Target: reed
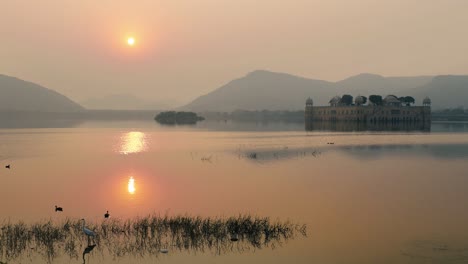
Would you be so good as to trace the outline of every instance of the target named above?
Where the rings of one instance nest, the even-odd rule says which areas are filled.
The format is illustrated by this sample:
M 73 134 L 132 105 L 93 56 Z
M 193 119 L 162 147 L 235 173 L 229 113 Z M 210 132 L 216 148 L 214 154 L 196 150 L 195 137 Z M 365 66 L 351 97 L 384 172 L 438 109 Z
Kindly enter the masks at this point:
M 297 236 L 307 236 L 306 226 L 289 222 L 273 221 L 266 217 L 260 217 L 248 215 L 240 215 L 236 217 L 221 218 L 185 216 L 168 216 L 151 215 L 130 219 L 106 219 L 99 223 L 87 223 L 88 228 L 94 230 L 97 234 L 93 241 L 96 246 L 97 251 L 114 258 L 126 256 L 150 256 L 159 255 L 162 249 L 172 252 L 190 251 L 195 252 L 210 252 L 216 254 L 221 254 L 231 251 L 243 251 L 268 247 L 273 248 Z M 66 255 L 72 258 L 78 258 L 82 249 L 88 245 L 88 254 L 94 247 L 90 251 L 87 238 L 82 231 L 80 219 L 68 219 L 61 222 L 48 221 L 29 224 L 22 222 L 13 223 L 9 222 L 0 225 L 0 261 L 12 261 L 22 256 L 41 255 L 49 263 L 59 256 Z

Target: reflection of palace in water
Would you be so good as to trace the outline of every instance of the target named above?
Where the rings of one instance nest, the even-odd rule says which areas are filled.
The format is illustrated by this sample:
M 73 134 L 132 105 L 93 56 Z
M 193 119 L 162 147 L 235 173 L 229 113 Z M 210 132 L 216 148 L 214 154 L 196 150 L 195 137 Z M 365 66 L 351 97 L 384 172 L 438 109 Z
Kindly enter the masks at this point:
M 417 131 L 430 132 L 431 126 L 430 122 L 396 122 L 392 123 L 376 122 L 364 122 L 342 121 L 311 121 L 305 123 L 305 128 L 307 131 L 311 131 L 315 130 L 320 131 L 340 131 L 344 132 L 349 131 Z
M 333 97 L 330 101 L 330 106 L 313 106 L 313 102 L 311 98 L 307 98 L 305 110 L 305 126 L 306 130 L 322 130 L 345 131 L 364 131 L 368 130 L 375 131 L 430 131 L 431 119 L 431 100 L 426 97 L 423 101 L 423 106 L 414 106 L 404 105 L 400 99 L 393 95 L 389 95 L 382 100 L 381 104 L 377 105 L 374 104 L 364 105 L 368 98 L 360 96 L 356 97 L 354 104 L 345 104 L 340 96 Z

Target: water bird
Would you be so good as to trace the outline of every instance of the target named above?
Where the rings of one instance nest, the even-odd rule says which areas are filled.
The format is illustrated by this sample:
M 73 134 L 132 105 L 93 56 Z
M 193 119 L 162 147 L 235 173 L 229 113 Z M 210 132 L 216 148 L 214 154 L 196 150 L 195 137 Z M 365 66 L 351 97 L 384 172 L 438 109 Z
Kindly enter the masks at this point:
M 211 163 L 211 160 L 212 156 L 207 156 L 209 157 L 202 157 L 201 159 L 202 161 L 206 161 Z
M 247 156 L 251 159 L 257 159 L 257 153 L 253 152 L 255 153 L 251 153 Z
M 448 249 L 447 245 L 442 245 L 438 247 L 434 247 L 433 250 L 437 250 L 441 251 L 448 250 Z
M 86 247 L 83 252 L 83 264 L 87 263 L 86 262 L 85 257 L 85 255 L 90 253 L 94 248 L 97 245 L 90 245 Z
M 9 164 L 5 166 L 6 169 L 10 169 L 11 165 L 10 167 L 10 164 Z
M 110 215 L 108 210 L 105 215 L 104 213 L 104 217 L 106 218 L 109 218 Z
M 88 239 L 88 246 L 90 243 L 90 238 L 95 236 L 96 234 L 95 232 L 85 227 L 85 219 L 80 219 L 83 221 L 83 225 L 82 228 L 83 232 L 87 235 Z
M 234 242 L 238 241 L 239 239 L 237 234 L 233 234 L 233 236 L 232 234 L 230 240 Z
M 63 212 L 63 208 L 61 207 L 57 207 L 59 206 L 55 205 L 55 212 Z

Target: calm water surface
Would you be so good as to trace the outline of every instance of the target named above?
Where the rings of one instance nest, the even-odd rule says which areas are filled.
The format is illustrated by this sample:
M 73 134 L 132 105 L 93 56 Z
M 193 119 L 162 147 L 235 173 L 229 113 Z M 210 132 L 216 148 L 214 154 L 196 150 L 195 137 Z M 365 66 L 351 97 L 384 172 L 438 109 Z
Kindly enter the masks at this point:
M 40 220 L 74 218 L 85 218 L 89 221 L 100 221 L 108 209 L 112 218 L 124 219 L 151 214 L 186 214 L 196 216 L 234 216 L 245 213 L 307 224 L 308 236 L 295 238 L 279 247 L 218 255 L 198 252 L 173 252 L 157 258 L 134 258 L 112 259 L 95 252 L 86 257 L 89 263 L 223 263 L 468 263 L 468 139 L 467 126 L 434 126 L 431 133 L 375 132 L 308 132 L 298 129 L 287 131 L 254 131 L 259 129 L 247 129 L 243 131 L 162 127 L 149 123 L 96 123 L 84 123 L 74 128 L 0 129 L 1 190 L 0 195 L 0 221 L 19 221 L 34 222 Z M 71 259 L 64 257 L 55 263 L 81 263 L 82 259 Z M 64 213 L 54 213 L 54 205 L 63 206 Z M 11 164 L 11 170 L 3 169 L 5 164 Z

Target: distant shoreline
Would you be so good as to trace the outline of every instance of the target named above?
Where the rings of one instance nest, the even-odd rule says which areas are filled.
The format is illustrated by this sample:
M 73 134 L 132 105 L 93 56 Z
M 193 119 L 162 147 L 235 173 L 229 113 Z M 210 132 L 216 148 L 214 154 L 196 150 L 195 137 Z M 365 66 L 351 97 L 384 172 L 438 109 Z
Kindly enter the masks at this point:
M 72 112 L 54 112 L 32 111 L 10 111 L 0 110 L 0 120 L 11 119 L 28 119 L 35 118 L 53 120 L 60 119 L 93 120 L 152 120 L 157 113 L 161 111 L 157 110 L 87 110 Z
M 5 121 L 34 120 L 38 121 L 45 120 L 55 120 L 100 121 L 106 121 L 143 120 L 154 121 L 154 117 L 164 110 L 87 110 L 72 112 L 53 112 L 31 111 L 0 110 L 0 121 L 5 122 Z M 304 122 L 304 111 L 253 111 L 241 110 L 232 112 L 200 112 L 200 114 L 210 121 L 222 121 L 227 120 L 249 122 L 259 122 L 263 121 L 280 122 L 291 122 L 295 123 Z M 445 114 L 437 111 L 432 113 L 432 121 L 468 121 L 468 114 Z

